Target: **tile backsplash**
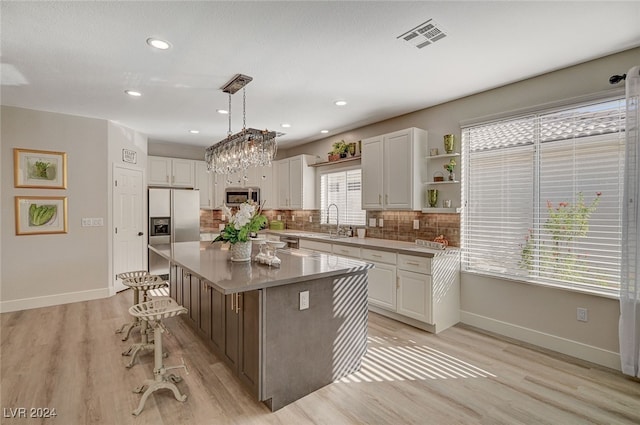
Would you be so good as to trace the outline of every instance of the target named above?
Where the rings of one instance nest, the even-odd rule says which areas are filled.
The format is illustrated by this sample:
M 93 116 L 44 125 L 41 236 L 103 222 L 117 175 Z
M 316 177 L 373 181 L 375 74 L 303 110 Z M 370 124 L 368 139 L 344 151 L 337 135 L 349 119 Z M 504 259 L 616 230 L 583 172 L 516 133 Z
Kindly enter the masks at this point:
M 372 227 L 366 226 L 367 237 L 412 242 L 418 239 L 431 240 L 442 234 L 449 242 L 450 246 L 460 246 L 460 216 L 456 213 L 424 213 L 417 211 L 367 211 L 366 223 L 369 224 L 370 219 L 375 219 L 377 225 L 383 219 L 383 227 Z M 327 232 L 335 227 L 320 223 L 320 210 L 268 210 L 264 211 L 269 221 L 276 219 L 279 214 L 287 229 L 315 232 Z M 219 225 L 226 223 L 222 219 L 222 210 L 200 210 L 201 233 L 217 233 Z M 419 229 L 413 230 L 413 221 L 418 219 Z

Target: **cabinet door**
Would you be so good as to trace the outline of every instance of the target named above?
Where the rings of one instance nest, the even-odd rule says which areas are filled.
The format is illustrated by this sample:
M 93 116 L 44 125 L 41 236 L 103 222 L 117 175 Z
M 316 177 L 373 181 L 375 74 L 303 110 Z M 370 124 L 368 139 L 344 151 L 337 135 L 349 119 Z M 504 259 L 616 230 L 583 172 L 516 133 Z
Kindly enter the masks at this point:
M 212 185 L 212 173 L 208 172 L 206 163 L 203 161 L 195 161 L 195 183 L 194 188 L 199 190 L 200 200 L 200 208 L 213 208 Z
M 242 293 L 240 298 L 239 323 L 239 344 L 238 375 L 240 379 L 248 386 L 253 394 L 257 395 L 259 387 L 259 352 L 260 324 L 259 291 L 256 290 Z
M 384 167 L 383 171 L 384 183 L 384 199 L 383 201 L 385 209 L 411 209 L 412 205 L 413 177 L 413 169 L 412 164 L 414 160 L 412 150 L 412 140 L 411 133 L 406 131 L 386 135 L 384 141 Z
M 213 189 L 212 187 L 213 197 L 213 208 L 219 208 L 223 205 L 225 200 L 226 176 L 222 174 L 214 173 L 212 175 L 212 181 Z
M 225 320 L 226 312 L 225 297 L 222 293 L 210 288 L 209 292 L 210 320 L 210 331 L 209 338 L 212 343 L 218 350 L 218 352 L 223 352 L 223 350 L 225 339 Z
M 276 192 L 274 186 L 274 174 L 273 170 L 274 166 L 264 166 L 258 168 L 258 177 L 259 185 L 261 192 L 261 200 L 264 204 L 263 209 L 273 209 L 277 207 L 277 199 Z
M 237 311 L 237 302 L 239 295 L 237 294 L 225 295 L 225 321 L 224 344 L 224 359 L 229 365 L 231 369 L 236 374 L 238 370 L 238 357 L 239 343 L 238 339 L 239 325 L 239 315 Z
M 277 183 L 276 187 L 278 208 L 286 209 L 289 208 L 290 197 L 289 190 L 289 161 L 287 160 L 277 161 L 276 169 L 277 175 Z
M 191 307 L 188 313 L 188 316 L 191 322 L 195 329 L 199 329 L 200 315 L 200 290 L 201 292 L 200 283 L 200 279 L 190 274 L 189 281 L 190 290 L 189 294 L 190 298 L 190 303 L 189 303 Z
M 184 306 L 182 294 L 183 293 L 182 286 L 182 282 L 183 272 L 181 267 L 177 266 L 175 266 L 175 271 L 176 293 L 174 298 L 179 305 L 183 305 Z
M 376 266 L 368 271 L 368 300 L 370 304 L 396 312 L 396 296 L 397 292 L 396 273 L 396 266 L 380 263 L 374 263 Z
M 211 299 L 210 292 L 214 290 L 204 282 L 200 280 L 199 307 L 199 329 L 202 334 L 208 338 L 210 338 L 211 330 Z
M 171 159 L 169 158 L 148 156 L 148 185 L 164 186 L 168 186 L 171 184 L 172 166 Z
M 383 209 L 383 146 L 382 137 L 379 138 L 373 138 L 364 140 L 362 144 L 361 164 L 362 174 L 362 209 Z
M 172 186 L 189 187 L 194 187 L 194 160 L 176 159 L 172 159 Z
M 177 278 L 177 271 L 178 267 L 176 265 L 172 264 L 170 265 L 169 286 L 169 296 L 175 300 L 178 301 L 177 292 L 178 285 Z
M 296 157 L 289 160 L 289 177 L 288 181 L 289 185 L 289 208 L 294 209 L 303 209 L 303 163 L 301 157 Z
M 432 287 L 431 276 L 429 275 L 402 270 L 397 270 L 398 285 L 397 302 L 397 313 L 431 324 L 433 323 L 432 316 Z

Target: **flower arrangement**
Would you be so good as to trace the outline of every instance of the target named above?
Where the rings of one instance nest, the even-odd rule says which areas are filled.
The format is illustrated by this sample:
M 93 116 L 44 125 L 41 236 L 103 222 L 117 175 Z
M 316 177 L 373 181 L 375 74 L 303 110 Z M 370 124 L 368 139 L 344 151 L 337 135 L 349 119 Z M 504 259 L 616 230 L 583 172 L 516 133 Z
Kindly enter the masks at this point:
M 449 162 L 445 164 L 444 165 L 443 167 L 450 173 L 454 171 L 454 166 L 455 168 L 456 163 L 454 158 L 451 158 Z
M 229 222 L 219 236 L 218 235 L 212 242 L 224 241 L 233 244 L 240 242 L 248 242 L 251 234 L 260 230 L 267 223 L 267 218 L 261 214 L 262 208 L 253 202 L 249 201 L 241 204 L 235 214 L 232 213 L 231 209 L 224 205 L 222 207 L 224 214 L 229 217 Z

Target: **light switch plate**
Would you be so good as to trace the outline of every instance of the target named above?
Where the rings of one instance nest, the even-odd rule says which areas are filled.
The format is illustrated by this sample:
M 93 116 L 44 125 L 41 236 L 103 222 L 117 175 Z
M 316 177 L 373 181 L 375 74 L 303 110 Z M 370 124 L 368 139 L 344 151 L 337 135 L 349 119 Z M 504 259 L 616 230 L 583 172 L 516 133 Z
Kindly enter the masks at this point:
M 369 221 L 369 227 L 376 227 L 376 219 L 374 218 L 370 218 Z
M 417 219 L 413 220 L 413 228 L 414 230 L 418 230 L 419 228 L 419 221 L 420 220 Z
M 84 227 L 91 227 L 92 225 L 92 219 L 90 218 L 82 218 L 81 221 L 81 226 Z
M 304 310 L 309 308 L 309 291 L 303 291 L 299 293 L 299 310 Z

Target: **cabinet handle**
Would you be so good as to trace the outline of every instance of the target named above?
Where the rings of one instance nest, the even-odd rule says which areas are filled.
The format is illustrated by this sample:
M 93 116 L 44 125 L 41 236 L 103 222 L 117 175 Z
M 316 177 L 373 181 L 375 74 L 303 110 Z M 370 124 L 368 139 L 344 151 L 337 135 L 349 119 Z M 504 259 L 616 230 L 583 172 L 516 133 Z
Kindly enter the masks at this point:
M 407 265 L 420 266 L 420 264 L 416 262 L 407 261 L 406 263 Z
M 377 254 L 370 254 L 373 256 L 371 257 L 382 258 L 382 256 Z
M 166 175 L 166 182 L 169 183 L 169 175 Z
M 236 304 L 236 311 L 235 309 L 236 314 L 238 314 L 240 310 L 240 304 L 241 294 L 239 293 L 235 295 L 237 295 Z
M 388 201 L 388 194 L 385 194 L 385 203 L 387 206 L 389 202 Z
M 383 195 L 379 194 L 379 204 L 382 204 L 382 196 Z
M 234 311 L 235 309 L 234 303 L 235 301 L 236 294 L 232 294 L 231 303 L 231 310 Z
M 400 278 L 398 277 L 396 277 L 396 289 L 399 289 L 400 287 Z

